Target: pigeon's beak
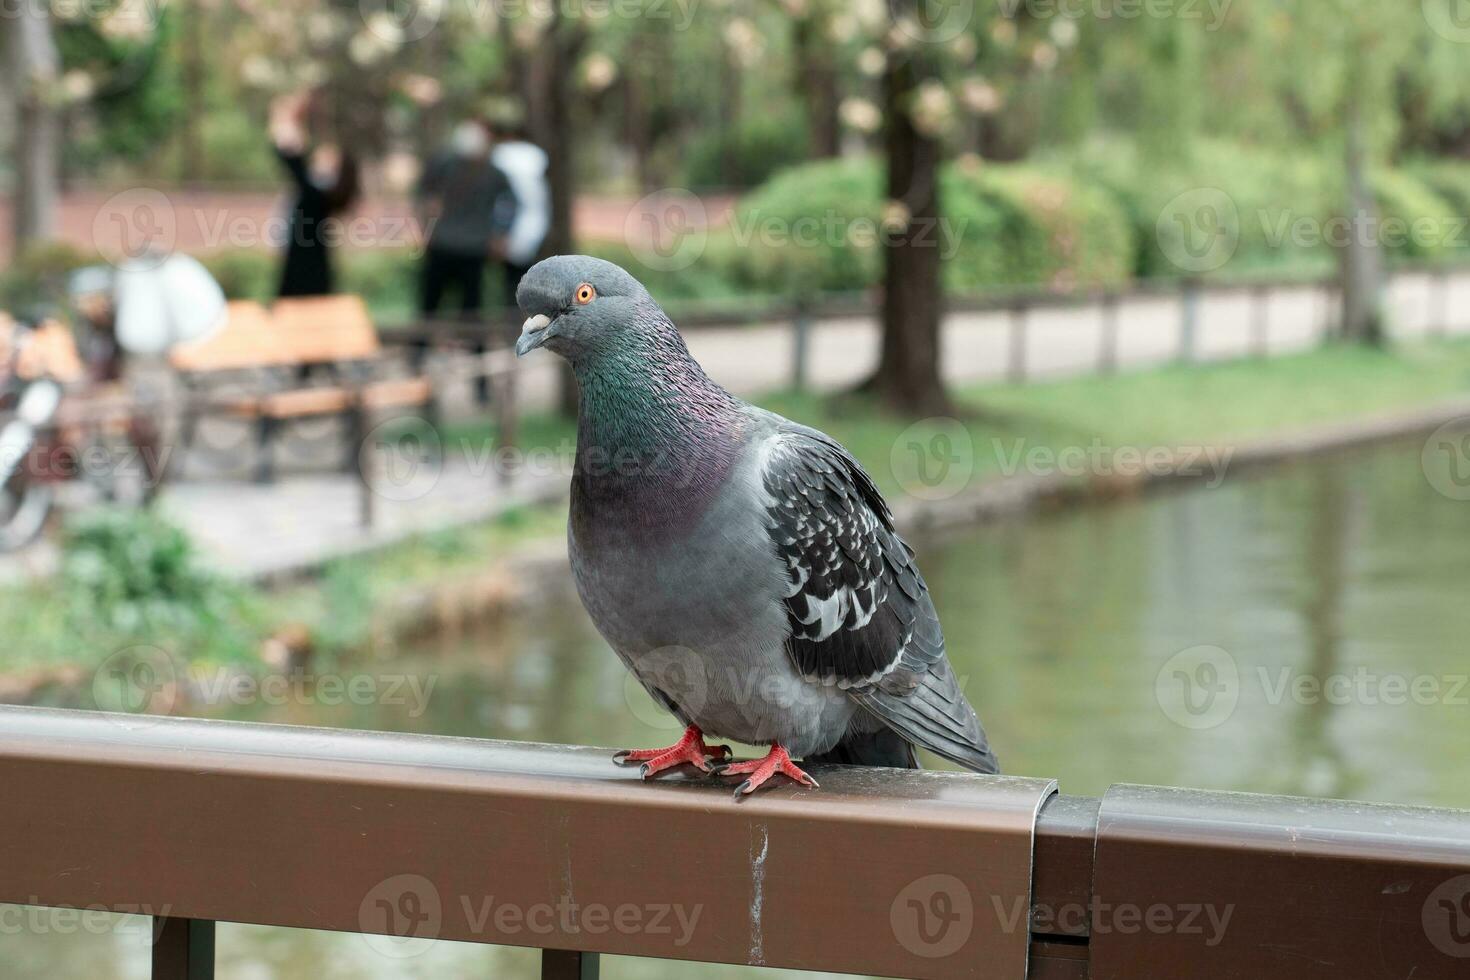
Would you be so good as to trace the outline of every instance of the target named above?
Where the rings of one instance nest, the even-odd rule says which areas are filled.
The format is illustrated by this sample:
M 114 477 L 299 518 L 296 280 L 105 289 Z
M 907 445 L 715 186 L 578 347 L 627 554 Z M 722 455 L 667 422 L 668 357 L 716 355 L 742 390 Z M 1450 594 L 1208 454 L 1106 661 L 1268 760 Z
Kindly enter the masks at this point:
M 541 346 L 547 338 L 547 329 L 552 320 L 545 314 L 537 314 L 526 319 L 523 324 L 521 333 L 515 348 L 517 356 L 521 357 Z

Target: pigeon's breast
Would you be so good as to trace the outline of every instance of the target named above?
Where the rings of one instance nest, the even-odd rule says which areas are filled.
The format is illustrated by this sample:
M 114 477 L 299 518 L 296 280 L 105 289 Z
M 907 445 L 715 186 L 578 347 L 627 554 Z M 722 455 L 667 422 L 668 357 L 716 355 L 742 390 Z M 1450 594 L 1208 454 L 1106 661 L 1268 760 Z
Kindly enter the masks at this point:
M 790 628 L 782 598 L 787 578 L 769 534 L 765 492 L 758 482 L 758 463 L 749 458 L 736 464 L 724 486 L 695 514 L 679 510 L 685 502 L 670 500 L 661 505 L 678 531 L 647 533 L 635 522 L 610 522 L 594 501 L 574 500 L 574 518 L 569 524 L 569 546 L 575 579 L 585 606 L 596 627 L 645 687 L 658 690 L 677 706 L 683 719 L 714 735 L 751 743 L 779 741 L 798 754 L 829 749 L 845 730 L 855 708 L 844 692 L 802 679 L 785 647 Z

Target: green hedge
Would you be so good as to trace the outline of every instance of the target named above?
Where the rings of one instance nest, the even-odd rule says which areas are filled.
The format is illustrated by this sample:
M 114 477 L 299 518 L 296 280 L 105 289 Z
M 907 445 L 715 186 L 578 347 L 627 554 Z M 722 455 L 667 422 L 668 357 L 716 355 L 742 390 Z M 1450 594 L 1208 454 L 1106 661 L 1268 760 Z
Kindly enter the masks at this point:
M 1134 237 L 1122 208 L 1098 190 L 1084 186 L 1060 170 L 960 162 L 943 169 L 941 192 L 942 221 L 932 238 L 943 253 L 945 284 L 957 291 L 1036 284 L 1066 285 L 1119 282 L 1128 277 Z M 731 224 L 720 236 L 733 246 L 727 253 L 732 279 L 745 286 L 776 292 L 795 290 L 852 291 L 875 285 L 882 279 L 878 231 L 884 219 L 881 169 L 872 158 L 818 162 L 784 172 L 740 201 Z

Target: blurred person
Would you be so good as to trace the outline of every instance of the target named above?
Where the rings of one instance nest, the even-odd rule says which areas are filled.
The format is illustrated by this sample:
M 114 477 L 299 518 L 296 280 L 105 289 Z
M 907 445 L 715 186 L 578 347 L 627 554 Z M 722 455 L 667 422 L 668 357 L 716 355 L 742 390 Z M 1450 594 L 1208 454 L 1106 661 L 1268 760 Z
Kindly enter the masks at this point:
M 457 292 L 459 312 L 467 318 L 482 313 L 486 263 L 503 249 L 503 239 L 514 220 L 517 203 L 506 175 L 491 161 L 492 134 L 480 122 L 464 121 L 455 128 L 449 146 L 427 165 L 417 191 L 420 216 L 428 233 L 420 286 L 420 312 L 426 319 L 434 316 L 443 304 L 447 291 Z
M 331 295 L 336 290 L 329 243 L 323 231 L 329 220 L 349 210 L 356 203 L 360 189 L 360 169 L 354 156 L 335 143 L 323 142 L 311 148 L 307 120 L 313 102 L 310 93 L 299 93 L 278 99 L 271 109 L 270 134 L 274 147 L 293 182 L 296 195 L 289 212 L 285 258 L 278 293 L 280 297 Z
M 504 255 L 505 301 L 513 307 L 520 280 L 539 257 L 551 222 L 551 196 L 547 173 L 549 159 L 544 149 L 529 141 L 520 122 L 503 122 L 495 128 L 499 137 L 492 153 L 492 160 L 508 178 L 518 206 L 506 237 Z
M 449 289 L 457 293 L 459 314 L 468 320 L 483 313 L 486 262 L 504 251 L 504 237 L 514 221 L 518 206 L 507 177 L 491 160 L 492 134 L 483 123 L 467 119 L 455 128 L 449 146 L 428 164 L 417 191 L 421 222 L 429 232 L 420 282 L 420 313 L 427 321 L 437 314 Z M 491 398 L 488 377 L 475 377 L 476 399 L 483 405 Z M 421 339 L 412 346 L 414 362 L 421 366 L 428 342 Z M 483 354 L 487 346 L 482 339 L 474 344 L 476 354 Z

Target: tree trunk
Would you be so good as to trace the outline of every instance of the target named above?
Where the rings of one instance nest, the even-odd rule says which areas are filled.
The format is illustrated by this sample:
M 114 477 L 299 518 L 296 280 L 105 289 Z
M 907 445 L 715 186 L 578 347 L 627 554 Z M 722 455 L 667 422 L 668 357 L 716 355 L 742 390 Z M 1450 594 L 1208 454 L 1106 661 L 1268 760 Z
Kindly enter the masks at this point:
M 204 178 L 205 160 L 203 129 L 207 112 L 206 101 L 206 67 L 203 54 L 206 9 L 202 3 L 183 8 L 182 55 L 182 71 L 184 79 L 184 107 L 183 124 L 180 128 L 180 177 L 186 183 L 198 183 Z
M 809 155 L 814 159 L 836 157 L 840 151 L 839 94 L 837 70 L 832 55 L 832 45 L 823 35 L 824 20 L 816 16 L 793 18 L 794 44 L 797 68 L 797 86 L 805 106 L 809 136 Z
M 559 5 L 552 4 L 552 21 L 546 27 L 544 48 L 536 58 L 530 59 L 533 73 L 528 98 L 529 118 L 535 140 L 547 152 L 549 159 L 547 178 L 551 196 L 551 220 L 543 252 L 547 255 L 568 254 L 575 252 L 573 217 L 575 189 L 575 167 L 574 152 L 576 136 L 572 84 L 578 59 L 586 39 L 585 27 L 579 20 L 562 12 Z M 559 408 L 567 414 L 575 414 L 577 403 L 576 386 L 569 368 L 563 366 L 560 376 Z
M 874 375 L 865 386 L 891 407 L 909 414 L 940 414 L 951 408 L 940 375 L 940 329 L 943 310 L 938 224 L 940 213 L 938 174 L 942 151 L 939 141 L 916 130 L 908 110 L 913 91 L 924 76 L 915 54 L 899 52 L 890 55 L 884 78 L 888 209 L 901 213 L 894 224 L 885 223 L 883 239 L 885 279 L 883 295 L 881 360 Z
M 1353 342 L 1379 346 L 1384 340 L 1383 308 L 1384 266 L 1379 230 L 1378 210 L 1367 176 L 1365 140 L 1358 94 L 1350 93 L 1346 108 L 1346 140 L 1345 165 L 1347 190 L 1348 238 L 1339 251 L 1342 304 L 1342 337 Z
M 55 237 L 59 190 L 59 115 L 53 103 L 61 63 L 52 34 L 47 4 L 20 4 L 9 28 L 8 60 L 12 71 L 11 86 L 15 103 L 16 134 L 14 148 L 16 176 L 13 206 L 13 238 L 16 253 L 29 243 Z

